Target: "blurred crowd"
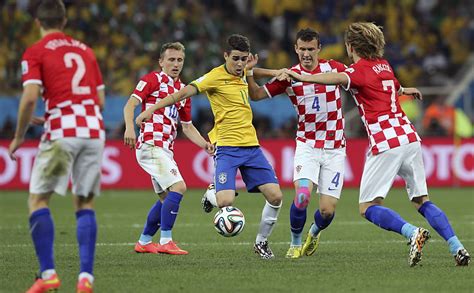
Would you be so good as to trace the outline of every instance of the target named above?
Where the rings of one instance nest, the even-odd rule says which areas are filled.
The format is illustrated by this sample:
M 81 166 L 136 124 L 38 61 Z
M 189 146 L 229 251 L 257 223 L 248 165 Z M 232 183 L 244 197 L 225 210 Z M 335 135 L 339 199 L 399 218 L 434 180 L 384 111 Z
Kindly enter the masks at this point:
M 297 63 L 293 48 L 295 33 L 302 28 L 310 27 L 320 31 L 322 47 L 321 57 L 336 59 L 348 64 L 343 42 L 343 30 L 352 21 L 372 21 L 384 27 L 386 42 L 385 56 L 392 64 L 401 83 L 405 86 L 444 86 L 452 83 L 452 77 L 462 66 L 474 48 L 474 5 L 471 0 L 337 0 L 235 0 L 231 1 L 211 0 L 151 0 L 143 1 L 121 0 L 83 1 L 66 0 L 68 23 L 65 32 L 90 45 L 96 53 L 103 73 L 107 94 L 128 97 L 140 76 L 158 67 L 159 47 L 167 41 L 181 41 L 186 47 L 186 59 L 182 76 L 183 82 L 189 82 L 223 62 L 221 47 L 229 33 L 240 33 L 248 36 L 251 41 L 253 52 L 259 53 L 261 66 L 272 68 L 282 68 Z M 22 52 L 39 38 L 39 30 L 33 23 L 31 4 L 36 1 L 20 0 L 0 0 L 1 15 L 0 54 L 0 96 L 17 96 L 21 89 L 20 59 Z M 282 137 L 294 137 L 295 122 L 291 121 L 281 129 L 272 128 L 271 117 L 256 117 L 256 124 L 265 136 Z M 199 127 L 213 120 L 205 110 L 196 120 Z

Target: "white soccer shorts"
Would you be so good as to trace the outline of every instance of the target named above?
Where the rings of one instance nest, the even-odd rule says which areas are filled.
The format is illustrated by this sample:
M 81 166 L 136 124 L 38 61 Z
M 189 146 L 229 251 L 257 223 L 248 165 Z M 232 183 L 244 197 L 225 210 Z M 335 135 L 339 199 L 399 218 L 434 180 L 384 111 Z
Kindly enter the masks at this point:
M 181 175 L 176 162 L 174 160 L 172 151 L 159 147 L 147 144 L 143 144 L 140 148 L 136 150 L 136 157 L 139 164 L 151 177 L 152 184 L 156 193 L 159 194 L 167 190 L 171 186 L 177 182 L 184 181 Z
M 100 182 L 102 157 L 104 146 L 104 141 L 99 139 L 91 139 L 70 137 L 66 137 L 51 141 L 41 141 L 39 145 L 39 150 L 36 156 L 32 171 L 29 189 L 31 194 L 45 194 L 55 192 L 65 196 L 70 178 L 72 182 L 72 193 L 79 196 L 99 195 L 100 191 Z
M 410 201 L 414 198 L 428 194 L 424 167 L 421 146 L 421 142 L 415 142 L 392 149 L 386 151 L 376 155 L 369 153 L 365 163 L 361 182 L 359 203 L 369 202 L 379 197 L 385 198 L 391 187 L 397 175 L 401 176 L 405 181 L 408 194 Z
M 346 153 L 345 148 L 331 149 L 325 149 L 315 148 L 303 142 L 297 141 L 294 159 L 294 175 L 293 180 L 296 181 L 300 179 L 308 179 L 317 185 L 318 193 L 331 196 L 335 198 L 339 199 L 341 194 L 343 184 L 345 163 Z

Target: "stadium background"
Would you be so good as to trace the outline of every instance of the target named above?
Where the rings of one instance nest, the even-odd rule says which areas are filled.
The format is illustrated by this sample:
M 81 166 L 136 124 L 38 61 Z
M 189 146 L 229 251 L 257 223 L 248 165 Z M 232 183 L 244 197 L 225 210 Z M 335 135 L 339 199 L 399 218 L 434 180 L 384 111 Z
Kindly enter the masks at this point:
M 181 41 L 186 47 L 186 58 L 182 78 L 187 83 L 223 62 L 221 45 L 229 33 L 242 33 L 251 39 L 252 51 L 260 55 L 259 67 L 281 68 L 297 62 L 293 47 L 295 34 L 300 28 L 311 27 L 320 32 L 322 47 L 321 58 L 332 58 L 349 64 L 343 44 L 343 31 L 349 22 L 360 20 L 373 21 L 384 27 L 387 45 L 385 52 L 403 86 L 418 86 L 424 94 L 424 101 L 418 102 L 402 96 L 402 105 L 407 115 L 425 140 L 425 161 L 431 170 L 430 185 L 474 185 L 474 143 L 472 139 L 474 115 L 474 20 L 468 16 L 474 13 L 473 1 L 438 1 L 434 0 L 374 1 L 353 0 L 335 1 L 272 0 L 198 1 L 66 1 L 68 17 L 66 32 L 90 45 L 96 53 L 103 73 L 107 96 L 104 116 L 107 133 L 110 163 L 108 178 L 114 178 L 121 185 L 104 183 L 106 188 L 123 187 L 148 188 L 146 181 L 139 185 L 124 171 L 134 167 L 139 174 L 145 175 L 134 163 L 134 154 L 119 145 L 124 133 L 122 110 L 125 102 L 141 75 L 158 68 L 157 60 L 160 46 L 167 41 Z M 0 139 L 4 139 L 0 144 L 0 189 L 26 188 L 35 148 L 24 149 L 19 164 L 8 161 L 7 152 L 8 140 L 13 136 L 21 87 L 20 59 L 23 51 L 39 38 L 39 30 L 33 23 L 30 1 L 1 1 L 0 68 Z M 291 186 L 291 150 L 296 127 L 296 116 L 288 98 L 284 96 L 252 104 L 255 113 L 254 123 L 263 146 L 281 144 L 267 147 L 284 186 Z M 364 143 L 358 139 L 366 135 L 351 97 L 345 94 L 343 102 L 346 120 L 346 136 L 356 141 L 349 140 L 348 150 L 352 155 L 348 157 L 349 166 L 355 169 L 355 177 L 346 179 L 347 186 L 357 186 L 363 160 Z M 181 149 L 194 149 L 194 156 L 186 156 L 185 162 L 193 161 L 193 170 L 183 170 L 189 187 L 203 187 L 212 177 L 212 160 L 203 160 L 202 154 L 187 141 L 178 141 L 176 158 L 183 157 Z M 201 95 L 192 99 L 194 123 L 203 135 L 212 128 L 213 120 L 207 99 Z M 41 127 L 31 127 L 27 135 L 29 139 L 37 140 L 42 132 Z M 35 114 L 42 115 L 44 106 L 40 100 Z M 358 152 L 351 152 L 351 143 Z
M 187 140 L 176 142 L 178 162 L 188 184 L 201 188 L 187 190 L 172 236 L 191 254 L 183 258 L 169 257 L 165 255 L 137 255 L 132 252 L 134 243 L 141 232 L 146 213 L 155 200 L 148 177 L 140 170 L 131 151 L 122 146 L 122 108 L 139 77 L 157 66 L 158 50 L 162 43 L 179 39 L 188 50 L 182 79 L 187 83 L 223 61 L 220 45 L 229 33 L 241 33 L 250 37 L 253 52 L 260 54 L 260 66 L 278 68 L 297 62 L 292 47 L 294 33 L 300 28 L 310 26 L 320 31 L 323 45 L 321 57 L 338 59 L 348 64 L 342 43 L 342 31 L 348 23 L 355 20 L 375 21 L 384 26 L 387 42 L 386 55 L 404 86 L 419 86 L 426 97 L 422 103 L 404 98 L 403 107 L 423 137 L 425 165 L 430 183 L 430 196 L 448 215 L 461 240 L 471 252 L 474 241 L 473 219 L 474 190 L 474 140 L 472 136 L 474 81 L 474 6 L 472 1 L 412 0 L 391 1 L 329 0 L 282 0 L 176 1 L 170 0 L 124 1 L 105 0 L 101 1 L 66 1 L 69 21 L 66 31 L 92 46 L 97 55 L 105 79 L 107 96 L 105 118 L 108 142 L 104 158 L 103 187 L 107 188 L 96 201 L 97 220 L 99 224 L 94 286 L 96 292 L 209 292 L 217 290 L 233 292 L 473 292 L 472 267 L 454 268 L 443 239 L 435 233 L 426 249 L 422 267 L 409 268 L 406 261 L 407 248 L 399 235 L 383 232 L 360 217 L 357 211 L 358 186 L 367 140 L 351 98 L 344 97 L 350 172 L 346 172 L 345 187 L 334 223 L 325 231 L 317 254 L 294 262 L 283 257 L 289 245 L 289 207 L 293 193 L 292 188 L 284 189 L 285 198 L 277 226 L 271 237 L 271 244 L 277 258 L 272 262 L 263 262 L 253 254 L 252 247 L 264 200 L 241 191 L 235 203 L 246 215 L 246 230 L 237 237 L 229 239 L 219 236 L 211 226 L 212 214 L 203 214 L 199 201 L 212 173 L 212 162 Z M 13 134 L 21 89 L 19 60 L 24 49 L 40 37 L 28 11 L 29 0 L 0 0 L 0 260 L 0 292 L 22 292 L 31 284 L 37 264 L 27 225 L 27 184 L 41 128 L 31 128 L 28 134 L 29 141 L 17 153 L 20 158 L 17 164 L 8 158 L 7 147 Z M 258 134 L 284 185 L 291 186 L 291 167 L 295 128 L 295 114 L 287 97 L 252 104 Z M 55 254 L 64 292 L 73 292 L 78 270 L 74 212 L 69 197 L 56 196 L 51 202 L 56 232 Z M 392 189 L 386 203 L 414 225 L 427 226 L 426 221 L 412 209 L 403 189 Z M 193 121 L 203 134 L 213 125 L 206 97 L 194 97 Z M 317 200 L 311 200 L 309 210 L 316 210 Z M 43 104 L 39 101 L 36 114 L 42 114 Z

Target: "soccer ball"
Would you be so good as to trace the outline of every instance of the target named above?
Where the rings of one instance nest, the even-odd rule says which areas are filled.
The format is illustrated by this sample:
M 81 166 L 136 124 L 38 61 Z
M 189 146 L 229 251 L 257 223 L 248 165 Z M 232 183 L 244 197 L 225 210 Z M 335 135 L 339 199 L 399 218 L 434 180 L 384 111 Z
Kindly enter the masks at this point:
M 215 215 L 213 222 L 215 228 L 219 234 L 225 237 L 232 237 L 237 235 L 242 232 L 245 225 L 245 219 L 243 214 L 238 208 L 230 206 L 221 208 Z

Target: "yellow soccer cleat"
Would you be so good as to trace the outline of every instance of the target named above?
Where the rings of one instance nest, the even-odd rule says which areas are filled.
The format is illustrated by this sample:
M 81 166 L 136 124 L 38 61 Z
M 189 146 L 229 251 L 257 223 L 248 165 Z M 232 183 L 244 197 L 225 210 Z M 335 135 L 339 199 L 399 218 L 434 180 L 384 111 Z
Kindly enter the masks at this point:
M 286 257 L 287 258 L 292 259 L 296 259 L 301 257 L 302 255 L 302 251 L 301 246 L 290 246 L 290 247 L 287 252 Z
M 311 235 L 311 234 L 309 231 L 308 233 L 305 241 L 302 247 L 301 254 L 303 255 L 310 256 L 314 254 L 317 249 L 318 248 L 320 239 L 321 231 L 315 236 Z

